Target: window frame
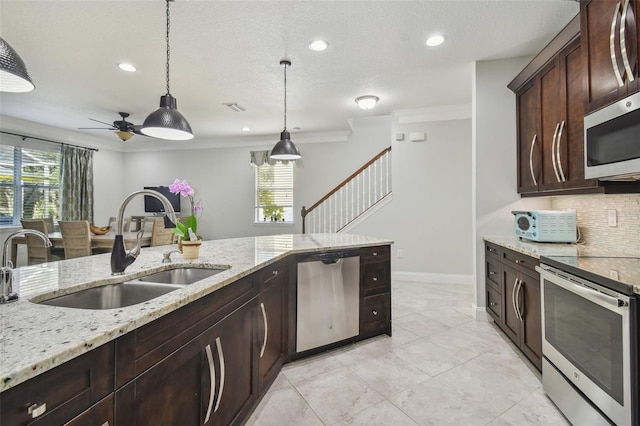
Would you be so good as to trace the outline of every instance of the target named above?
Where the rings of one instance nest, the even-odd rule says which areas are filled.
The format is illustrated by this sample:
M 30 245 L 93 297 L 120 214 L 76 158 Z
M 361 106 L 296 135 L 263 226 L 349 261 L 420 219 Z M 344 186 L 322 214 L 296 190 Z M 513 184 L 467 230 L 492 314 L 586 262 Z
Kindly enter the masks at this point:
M 261 165 L 252 164 L 254 171 L 254 225 L 267 225 L 290 226 L 295 224 L 294 203 L 294 191 L 295 187 L 294 180 L 294 161 L 277 161 L 270 165 L 268 161 Z M 263 215 L 261 221 L 259 215 L 264 207 L 259 200 L 261 190 L 270 190 L 260 186 L 259 179 L 259 171 L 267 168 L 272 169 L 276 167 L 288 167 L 286 175 L 291 179 L 283 185 L 276 182 L 271 188 L 277 191 L 289 191 L 290 195 L 290 205 L 275 205 L 272 207 L 280 207 L 284 209 L 289 209 L 290 220 L 268 220 Z M 285 210 L 285 219 L 287 215 Z

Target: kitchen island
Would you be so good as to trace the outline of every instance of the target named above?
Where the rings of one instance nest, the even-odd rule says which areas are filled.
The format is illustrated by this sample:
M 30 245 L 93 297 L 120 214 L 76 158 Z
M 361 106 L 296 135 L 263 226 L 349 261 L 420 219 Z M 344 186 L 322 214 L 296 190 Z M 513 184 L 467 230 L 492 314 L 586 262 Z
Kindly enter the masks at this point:
M 15 270 L 15 283 L 20 295 L 20 300 L 0 307 L 0 317 L 2 328 L 0 378 L 0 391 L 4 392 L 37 376 L 49 374 L 68 361 L 76 362 L 96 348 L 112 347 L 116 343 L 116 365 L 122 347 L 129 337 L 148 329 L 165 317 L 171 318 L 216 296 L 212 293 L 224 289 L 220 294 L 228 293 L 246 281 L 254 281 L 253 288 L 265 288 L 263 277 L 273 265 L 292 265 L 296 254 L 329 251 L 339 249 L 360 249 L 364 257 L 384 253 L 384 265 L 389 265 L 388 250 L 389 240 L 346 234 L 310 234 L 306 235 L 282 235 L 206 241 L 202 245 L 199 259 L 185 261 L 180 254 L 173 254 L 173 262 L 168 264 L 161 263 L 166 247 L 146 248 L 132 265 L 128 267 L 124 276 L 112 277 L 110 269 L 110 256 L 106 254 L 22 268 Z M 93 310 L 56 307 L 33 303 L 87 288 L 133 279 L 150 273 L 180 266 L 223 268 L 222 272 L 143 303 L 117 309 Z M 388 326 L 384 332 L 390 333 L 390 312 L 386 313 Z M 367 247 L 384 247 L 384 251 L 368 251 Z M 292 279 L 281 286 L 290 291 Z M 255 315 L 248 323 L 257 324 L 259 315 Z M 390 284 L 390 276 L 387 269 L 385 280 Z M 105 354 L 106 358 L 113 359 L 114 355 Z M 287 309 L 291 308 L 291 302 L 287 300 Z M 163 339 L 167 340 L 174 336 L 168 335 Z

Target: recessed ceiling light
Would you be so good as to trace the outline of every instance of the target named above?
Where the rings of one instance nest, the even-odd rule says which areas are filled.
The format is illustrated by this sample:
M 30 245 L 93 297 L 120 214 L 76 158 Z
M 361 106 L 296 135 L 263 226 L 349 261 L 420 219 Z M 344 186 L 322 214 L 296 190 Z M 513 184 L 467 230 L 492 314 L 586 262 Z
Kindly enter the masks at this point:
M 136 67 L 133 65 L 129 63 L 119 63 L 118 66 L 120 69 L 129 72 L 134 72 L 136 71 Z
M 246 126 L 245 126 L 240 129 L 244 132 L 249 132 L 250 130 L 250 128 Z
M 376 96 L 370 95 L 364 95 L 366 96 L 361 96 L 355 99 L 355 101 L 361 109 L 367 110 L 370 109 L 374 108 L 377 103 L 380 99 Z
M 444 42 L 445 38 L 443 35 L 439 34 L 434 34 L 427 39 L 426 44 L 428 46 L 433 47 L 441 45 Z
M 315 40 L 311 42 L 310 42 L 308 46 L 310 50 L 315 51 L 323 51 L 328 48 L 328 44 L 326 41 L 322 40 Z

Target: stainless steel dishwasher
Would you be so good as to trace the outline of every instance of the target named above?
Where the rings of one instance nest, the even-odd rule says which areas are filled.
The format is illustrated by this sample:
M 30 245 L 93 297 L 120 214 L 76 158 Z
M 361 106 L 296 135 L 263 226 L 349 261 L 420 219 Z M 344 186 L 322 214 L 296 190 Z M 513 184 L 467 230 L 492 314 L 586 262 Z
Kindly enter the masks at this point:
M 359 273 L 360 259 L 358 255 L 358 250 L 345 250 L 318 254 L 300 255 L 298 259 L 297 296 L 297 332 L 296 353 L 319 347 L 358 335 L 359 331 Z

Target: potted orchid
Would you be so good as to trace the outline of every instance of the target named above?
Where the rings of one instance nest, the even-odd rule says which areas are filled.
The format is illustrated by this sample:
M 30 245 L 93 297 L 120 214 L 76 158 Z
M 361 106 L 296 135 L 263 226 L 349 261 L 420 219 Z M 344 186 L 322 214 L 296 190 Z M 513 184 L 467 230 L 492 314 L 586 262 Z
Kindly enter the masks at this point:
M 193 241 L 199 243 L 201 238 L 197 235 L 197 221 L 196 214 L 202 211 L 202 209 L 200 205 L 194 201 L 194 190 L 188 183 L 186 180 L 175 179 L 175 180 L 169 187 L 170 192 L 174 194 L 178 194 L 189 199 L 191 210 L 191 215 L 182 223 L 181 221 L 177 221 L 174 231 L 179 237 L 182 243 Z

